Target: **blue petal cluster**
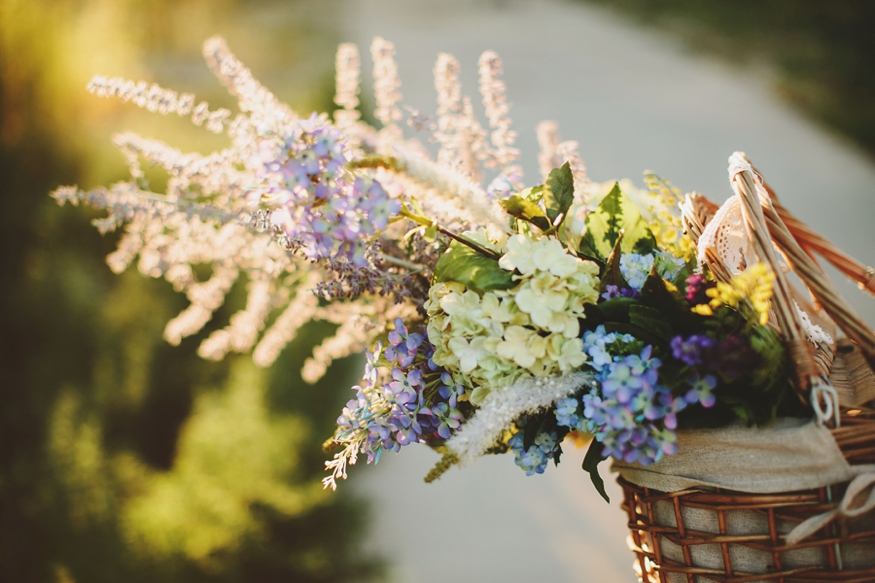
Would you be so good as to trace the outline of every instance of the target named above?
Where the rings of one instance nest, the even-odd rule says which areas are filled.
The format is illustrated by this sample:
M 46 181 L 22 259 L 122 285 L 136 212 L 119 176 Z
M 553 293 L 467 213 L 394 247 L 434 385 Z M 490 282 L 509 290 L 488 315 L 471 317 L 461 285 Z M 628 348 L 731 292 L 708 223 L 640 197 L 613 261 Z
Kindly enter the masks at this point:
M 632 336 L 606 332 L 602 325 L 595 330 L 584 335 L 584 350 L 591 358 L 589 364 L 596 372 L 595 379 L 600 387 L 584 394 L 580 402 L 586 430 L 592 433 L 595 439 L 604 445 L 604 454 L 629 462 L 637 462 L 648 465 L 677 450 L 676 435 L 673 430 L 677 427 L 677 413 L 689 403 L 687 399 L 674 397 L 659 381 L 660 359 L 652 356 L 652 346 L 648 345 L 639 349 L 640 344 Z
M 250 193 L 249 200 L 254 205 L 263 203 L 275 208 L 271 216 L 273 225 L 282 229 L 292 245 L 299 247 L 310 259 L 318 259 L 343 257 L 360 267 L 366 265 L 365 253 L 366 239 L 387 226 L 390 216 L 400 211 L 400 203 L 388 195 L 379 182 L 368 177 L 354 177 L 344 170 L 347 161 L 343 153 L 344 135 L 331 125 L 327 117 L 314 114 L 308 119 L 300 120 L 285 129 L 281 135 L 262 136 L 258 152 L 249 163 L 256 169 L 259 185 Z
M 556 432 L 541 432 L 536 436 L 532 445 L 528 449 L 524 449 L 524 436 L 521 431 L 512 436 L 508 443 L 515 456 L 515 464 L 526 471 L 526 475 L 542 474 L 546 468 L 548 463 L 554 456 L 558 443 L 558 437 Z M 525 424 L 525 418 L 520 420 L 521 426 Z
M 654 263 L 654 258 L 652 254 L 644 255 L 632 253 L 623 253 L 620 258 L 619 266 L 622 274 L 629 284 L 631 288 L 640 291 L 651 271 Z

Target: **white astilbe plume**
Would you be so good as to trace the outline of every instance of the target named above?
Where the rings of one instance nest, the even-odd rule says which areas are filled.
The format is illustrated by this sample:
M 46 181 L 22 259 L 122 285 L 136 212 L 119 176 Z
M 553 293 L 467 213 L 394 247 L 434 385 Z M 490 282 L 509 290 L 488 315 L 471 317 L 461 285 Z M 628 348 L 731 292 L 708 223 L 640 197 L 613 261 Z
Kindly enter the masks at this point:
M 291 109 L 276 98 L 273 93 L 262 86 L 253 76 L 250 70 L 241 63 L 229 49 L 224 39 L 220 37 L 212 37 L 204 43 L 203 54 L 209 67 L 219 80 L 238 100 L 238 106 L 241 111 L 248 114 L 256 124 L 261 123 L 276 127 L 293 120 L 297 117 Z
M 510 129 L 511 121 L 509 114 L 510 107 L 507 101 L 505 84 L 500 78 L 502 71 L 502 62 L 496 53 L 492 51 L 485 51 L 478 60 L 480 80 L 479 87 L 483 99 L 483 103 L 492 131 L 490 136 L 492 147 L 488 151 L 488 157 L 485 163 L 486 167 L 497 166 L 504 171 L 508 170 L 509 166 L 519 158 L 519 150 L 513 147 L 516 137 L 516 132 Z M 514 168 L 515 172 L 520 172 L 519 168 Z
M 590 183 L 585 165 L 578 152 L 579 145 L 577 141 L 563 141 L 557 145 L 556 150 L 559 157 L 563 163 L 568 161 L 573 176 L 575 192 L 582 192 L 585 186 Z
M 100 75 L 95 75 L 86 87 L 90 92 L 100 97 L 116 97 L 125 102 L 130 101 L 142 108 L 165 115 L 176 112 L 179 116 L 191 115 L 191 121 L 196 125 L 200 126 L 206 122 L 206 128 L 213 133 L 223 133 L 225 120 L 230 116 L 230 111 L 222 108 L 210 112 L 207 102 L 202 102 L 195 106 L 195 95 L 186 93 L 179 94 L 171 90 L 165 89 L 156 84 L 149 84 L 144 81 L 137 82 L 119 77 L 108 77 Z
M 580 192 L 589 183 L 586 168 L 577 150 L 579 144 L 575 141 L 568 141 L 560 142 L 560 136 L 558 130 L 558 126 L 555 121 L 542 121 L 536 127 L 536 133 L 540 149 L 539 158 L 539 165 L 542 178 L 546 180 L 551 170 L 568 162 L 573 175 L 575 191 Z
M 536 135 L 540 150 L 538 158 L 539 164 L 539 168 L 542 179 L 546 180 L 550 171 L 554 168 L 561 166 L 562 162 L 558 151 L 559 139 L 558 126 L 555 121 L 545 121 L 539 122 L 536 128 Z
M 313 285 L 315 285 L 315 277 L 309 281 L 299 286 L 294 297 L 272 325 L 265 333 L 253 352 L 253 361 L 260 366 L 268 366 L 274 362 L 284 348 L 296 337 L 299 330 L 306 323 L 314 319 L 318 305 L 318 298 L 313 292 Z
M 464 207 L 466 220 L 472 224 L 480 224 L 499 232 L 509 233 L 505 212 L 500 206 L 490 200 L 483 189 L 475 184 L 468 178 L 448 168 L 419 155 L 408 155 L 403 149 L 397 149 L 396 156 L 398 170 L 423 186 L 432 190 L 433 195 L 452 201 L 458 201 L 460 207 Z
M 434 70 L 435 86 L 437 93 L 437 120 L 434 138 L 440 145 L 437 161 L 467 176 L 473 181 L 479 181 L 481 176 L 479 160 L 488 156 L 485 143 L 485 132 L 474 117 L 470 99 L 462 95 L 459 77 L 460 66 L 457 60 L 451 55 L 442 52 L 438 57 Z
M 373 129 L 360 121 L 360 113 L 357 109 L 360 103 L 359 97 L 361 78 L 359 49 L 354 43 L 344 43 L 339 45 L 336 55 L 336 88 L 334 103 L 341 108 L 334 112 L 335 125 L 349 137 L 346 147 L 355 154 L 359 153 L 359 145 L 367 135 L 373 134 Z
M 374 113 L 375 117 L 382 123 L 383 127 L 378 134 L 378 150 L 389 153 L 394 144 L 402 141 L 402 132 L 397 123 L 403 117 L 402 112 L 398 104 L 403 96 L 399 90 L 401 83 L 398 75 L 397 64 L 394 59 L 395 51 L 394 44 L 380 37 L 375 37 L 371 46 L 371 52 L 374 63 L 373 75 L 376 106 Z
M 232 266 L 221 266 L 216 268 L 214 275 L 204 283 L 192 283 L 186 286 L 184 291 L 191 304 L 178 315 L 167 323 L 164 332 L 164 338 L 172 345 L 179 345 L 183 338 L 198 333 L 212 317 L 214 311 L 222 305 L 228 292 L 239 276 L 239 270 Z
M 446 447 L 458 457 L 460 465 L 468 464 L 494 446 L 507 428 L 523 414 L 532 414 L 547 408 L 560 399 L 567 398 L 583 387 L 593 383 L 593 372 L 576 372 L 560 377 L 533 377 L 522 379 L 508 386 L 489 393 L 474 414 L 446 443 Z
M 335 360 L 356 352 L 360 352 L 367 348 L 371 339 L 371 335 L 364 331 L 358 318 L 347 321 L 340 325 L 333 336 L 326 340 L 314 349 L 311 357 L 306 360 L 301 372 L 302 378 L 307 382 L 312 384 L 319 380 L 326 372 L 329 365 Z
M 399 184 L 405 197 L 417 200 L 427 216 L 436 219 L 445 227 L 456 232 L 466 231 L 471 225 L 472 216 L 465 204 L 460 199 L 444 197 L 437 195 L 434 190 L 419 183 L 404 174 L 399 174 L 390 175 L 393 182 Z
M 357 109 L 359 102 L 358 95 L 360 91 L 360 60 L 357 46 L 352 43 L 344 43 L 339 45 L 336 55 L 336 92 L 334 100 L 335 104 L 342 108 L 342 111 L 335 112 L 335 117 L 340 113 L 345 113 L 345 119 L 355 122 L 361 117 Z M 343 123 L 338 119 L 337 124 L 341 129 L 349 123 Z
M 113 142 L 126 158 L 132 178 L 141 182 L 144 176 L 140 162 L 141 158 L 147 161 L 151 167 L 160 167 L 168 173 L 168 181 L 165 194 L 168 199 L 180 198 L 195 195 L 218 195 L 210 201 L 215 206 L 242 208 L 247 181 L 243 173 L 236 167 L 238 162 L 242 163 L 246 153 L 233 149 L 224 149 L 206 156 L 196 153 L 184 153 L 161 141 L 145 138 L 133 133 L 123 133 L 113 136 Z
M 336 303 L 317 310 L 316 315 L 319 319 L 340 325 L 333 335 L 325 339 L 320 346 L 314 348 L 312 356 L 305 361 L 302 371 L 302 377 L 306 382 L 314 383 L 320 379 L 334 360 L 362 351 L 370 345 L 375 337 L 385 331 L 387 326 L 398 318 L 407 319 L 415 314 L 415 307 L 405 304 L 397 304 L 387 297 L 361 298 L 350 302 Z
M 215 331 L 199 345 L 198 353 L 201 357 L 212 360 L 221 360 L 227 354 L 232 351 L 240 353 L 248 351 L 254 346 L 259 334 L 264 327 L 265 321 L 271 309 L 270 281 L 266 278 L 250 281 L 247 285 L 248 294 L 246 307 L 232 316 L 230 320 L 230 325 L 222 329 Z

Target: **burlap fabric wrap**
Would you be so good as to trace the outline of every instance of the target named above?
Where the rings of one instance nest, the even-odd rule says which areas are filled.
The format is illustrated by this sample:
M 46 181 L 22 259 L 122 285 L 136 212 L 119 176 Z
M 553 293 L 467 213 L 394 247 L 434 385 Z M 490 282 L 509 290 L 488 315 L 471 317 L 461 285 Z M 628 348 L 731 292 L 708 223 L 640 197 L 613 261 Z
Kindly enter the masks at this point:
M 665 492 L 674 492 L 691 488 L 716 488 L 762 494 L 806 490 L 850 482 L 848 492 L 837 511 L 818 516 L 802 524 L 778 524 L 781 534 L 788 535 L 796 528 L 790 541 L 796 542 L 844 514 L 843 528 L 872 528 L 875 518 L 875 465 L 853 466 L 848 464 L 828 429 L 811 420 L 783 419 L 765 428 L 751 428 L 740 424 L 718 429 L 678 431 L 679 454 L 668 456 L 649 467 L 614 460 L 612 467 L 624 479 L 639 486 Z M 727 513 L 726 533 L 738 535 L 765 532 L 767 527 L 763 513 L 739 510 Z M 731 549 L 733 568 L 748 572 L 763 572 L 771 563 L 771 554 L 747 547 L 736 546 Z M 875 553 L 871 544 L 842 543 L 842 553 L 846 568 L 875 567 Z M 686 528 L 711 533 L 719 533 L 716 513 L 685 507 L 683 517 Z M 823 564 L 822 548 L 800 548 L 783 554 L 784 565 L 789 568 Z M 693 563 L 698 566 L 719 569 L 724 566 L 720 546 L 707 544 L 691 547 Z M 663 526 L 677 527 L 674 507 L 670 501 L 661 501 L 654 508 L 655 524 Z M 681 548 L 662 536 L 660 544 L 664 556 L 683 563 Z M 679 573 L 668 576 L 670 581 L 687 581 L 687 577 Z

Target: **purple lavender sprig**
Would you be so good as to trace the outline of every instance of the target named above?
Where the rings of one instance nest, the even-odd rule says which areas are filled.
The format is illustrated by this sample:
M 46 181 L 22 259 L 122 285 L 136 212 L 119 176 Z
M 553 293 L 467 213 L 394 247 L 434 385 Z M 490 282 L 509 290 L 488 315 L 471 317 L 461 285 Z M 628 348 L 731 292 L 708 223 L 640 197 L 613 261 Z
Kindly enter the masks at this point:
M 401 319 L 396 319 L 394 330 L 388 334 L 388 344 L 384 351 L 380 342 L 373 351 L 368 353 L 362 386 L 353 387 L 357 396 L 348 402 L 337 422 L 338 426 L 335 441 L 341 444 L 357 444 L 361 452 L 367 455 L 368 463 L 378 461 L 383 451 L 398 451 L 402 447 L 416 442 L 434 444 L 447 439 L 465 422 L 465 415 L 459 407 L 459 400 L 466 398 L 465 389 L 449 372 L 438 367 L 431 359 L 435 349 L 429 342 L 425 333 L 410 333 Z M 388 374 L 389 380 L 381 382 L 381 371 Z
M 255 169 L 258 182 L 249 195 L 250 205 L 266 204 L 273 209 L 271 223 L 283 233 L 290 248 L 298 248 L 312 260 L 342 257 L 360 268 L 367 265 L 366 250 L 368 238 L 387 226 L 389 218 L 400 210 L 400 202 L 391 198 L 379 182 L 369 177 L 352 175 L 344 170 L 347 160 L 343 153 L 344 135 L 329 122 L 327 117 L 314 115 L 284 127 L 283 133 L 261 136 L 258 152 L 248 162 Z

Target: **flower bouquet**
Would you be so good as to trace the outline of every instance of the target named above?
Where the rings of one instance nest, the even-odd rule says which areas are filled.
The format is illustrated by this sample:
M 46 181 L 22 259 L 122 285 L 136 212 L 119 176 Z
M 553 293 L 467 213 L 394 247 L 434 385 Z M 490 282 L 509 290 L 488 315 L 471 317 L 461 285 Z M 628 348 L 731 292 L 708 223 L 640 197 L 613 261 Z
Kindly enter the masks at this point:
M 218 38 L 203 47 L 208 64 L 240 103 L 237 116 L 158 86 L 96 76 L 89 87 L 96 95 L 120 97 L 152 111 L 178 114 L 230 138 L 229 148 L 207 155 L 185 154 L 169 145 L 130 134 L 115 137 L 131 168 L 131 180 L 88 192 L 67 186 L 53 193 L 58 202 L 86 203 L 109 211 L 96 225 L 103 230 L 125 229 L 117 249 L 107 261 L 118 272 L 137 260 L 142 273 L 164 277 L 192 303 L 166 326 L 165 335 L 172 344 L 202 329 L 238 278 L 246 280 L 247 306 L 202 342 L 199 353 L 208 359 L 253 349 L 256 363 L 269 365 L 305 322 L 322 319 L 337 325 L 337 333 L 315 349 L 303 370 L 305 380 L 319 379 L 333 359 L 364 349 L 368 360 L 355 394 L 338 418 L 324 485 L 331 488 L 363 454 L 369 463 L 413 443 L 425 443 L 443 455 L 426 480 L 485 454 L 510 453 L 526 475 L 542 473 L 569 444 L 589 445 L 582 467 L 607 499 L 597 465 L 610 457 L 628 485 L 626 507 L 632 521 L 642 577 L 661 577 L 673 572 L 660 553 L 659 519 L 640 504 L 663 485 L 649 470 L 684 457 L 684 435 L 708 435 L 707 431 L 768 431 L 776 419 L 811 418 L 814 406 L 817 436 L 839 412 L 838 394 L 825 379 L 832 364 L 835 331 L 819 309 L 800 298 L 791 299 L 782 270 L 808 264 L 777 239 L 787 259 L 777 260 L 760 204 L 775 225 L 784 225 L 758 175 L 740 153 L 733 156 L 729 174 L 738 194 L 718 212 L 699 196 L 684 196 L 666 180 L 648 172 L 643 190 L 627 182 L 591 183 L 573 142 L 561 142 L 552 122 L 539 125 L 541 179 L 524 186 L 498 56 L 488 51 L 479 59 L 480 89 L 489 129 L 477 122 L 470 99 L 461 94 L 458 61 L 442 53 L 434 69 L 439 108 L 433 118 L 410 108 L 402 111 L 393 45 L 379 38 L 372 45 L 379 130 L 362 123 L 359 113 L 359 54 L 352 44 L 338 48 L 335 115 L 299 116 L 260 85 Z M 867 329 L 820 294 L 817 299 L 854 342 L 863 361 L 875 362 L 875 342 Z M 866 270 L 810 235 L 805 243 L 864 278 Z M 165 193 L 150 192 L 141 159 L 161 168 L 168 174 Z M 683 545 L 684 577 L 722 572 L 693 566 L 687 547 Z M 682 488 L 733 486 L 684 475 Z M 405 119 L 424 139 L 407 139 L 399 123 Z M 857 421 L 867 419 L 871 410 L 854 401 Z M 834 482 L 847 481 L 862 472 L 844 473 Z M 824 370 L 816 370 L 814 357 L 827 360 Z M 872 540 L 872 529 L 853 540 Z M 829 486 L 816 480 L 799 488 Z M 672 525 L 683 533 L 683 515 Z M 645 513 L 658 528 L 640 522 Z M 727 554 L 725 572 L 734 575 Z

